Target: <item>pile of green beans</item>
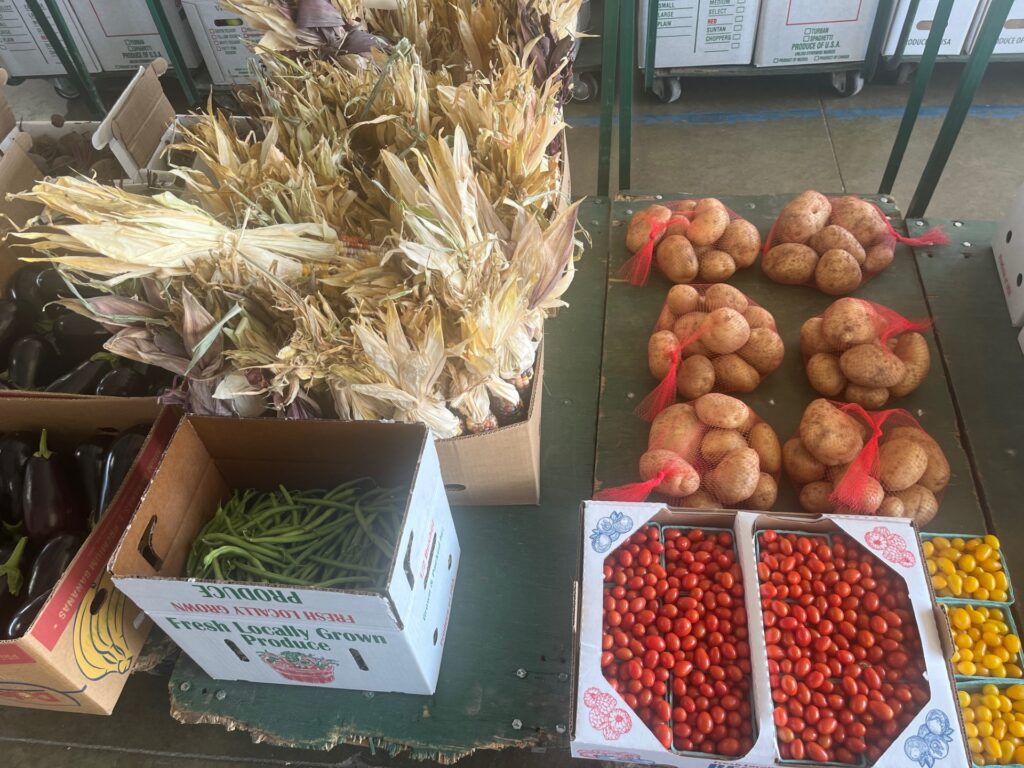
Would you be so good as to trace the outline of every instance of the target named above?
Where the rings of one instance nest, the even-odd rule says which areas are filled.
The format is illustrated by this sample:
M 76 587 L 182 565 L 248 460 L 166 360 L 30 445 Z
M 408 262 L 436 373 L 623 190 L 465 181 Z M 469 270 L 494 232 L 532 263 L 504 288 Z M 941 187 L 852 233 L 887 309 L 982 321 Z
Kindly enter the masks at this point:
M 189 577 L 211 580 L 271 583 L 308 587 L 352 587 L 360 589 L 378 589 L 384 587 L 388 569 L 397 546 L 406 492 L 405 488 L 380 488 L 366 477 L 326 490 L 288 491 L 283 487 L 270 493 L 253 490 L 238 491 L 219 508 L 194 542 L 186 567 Z

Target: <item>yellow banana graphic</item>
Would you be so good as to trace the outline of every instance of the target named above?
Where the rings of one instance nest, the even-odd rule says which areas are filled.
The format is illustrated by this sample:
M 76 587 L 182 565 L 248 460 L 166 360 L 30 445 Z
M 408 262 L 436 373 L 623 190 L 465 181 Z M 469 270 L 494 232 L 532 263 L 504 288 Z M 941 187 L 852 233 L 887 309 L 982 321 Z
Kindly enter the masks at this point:
M 75 657 L 80 670 L 87 679 L 98 680 L 110 674 L 126 674 L 129 670 L 133 659 L 124 634 L 124 615 L 127 609 L 127 601 L 123 594 L 115 589 L 108 575 L 104 574 L 98 582 L 87 593 L 75 617 L 73 642 Z M 94 613 L 93 603 L 100 592 L 105 592 L 105 597 Z

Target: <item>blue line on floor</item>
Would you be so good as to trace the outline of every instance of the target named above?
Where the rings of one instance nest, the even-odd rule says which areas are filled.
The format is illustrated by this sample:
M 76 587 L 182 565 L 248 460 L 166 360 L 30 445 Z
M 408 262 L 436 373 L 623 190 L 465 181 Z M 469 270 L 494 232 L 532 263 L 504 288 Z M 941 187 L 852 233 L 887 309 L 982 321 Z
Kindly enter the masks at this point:
M 727 124 L 756 123 L 794 119 L 818 119 L 821 115 L 821 110 L 813 108 L 782 110 L 763 110 L 752 112 L 676 112 L 664 114 L 634 114 L 634 125 L 689 124 Z M 898 119 L 902 117 L 905 108 L 898 106 L 887 107 L 847 108 L 825 108 L 828 118 L 846 120 L 871 118 Z M 1015 119 L 1024 117 L 1024 105 L 974 105 L 969 112 L 971 117 L 986 119 Z M 596 115 L 576 115 L 569 118 L 569 125 L 576 127 L 599 127 L 600 118 Z M 943 106 L 925 106 L 920 111 L 920 119 L 943 118 L 948 110 Z

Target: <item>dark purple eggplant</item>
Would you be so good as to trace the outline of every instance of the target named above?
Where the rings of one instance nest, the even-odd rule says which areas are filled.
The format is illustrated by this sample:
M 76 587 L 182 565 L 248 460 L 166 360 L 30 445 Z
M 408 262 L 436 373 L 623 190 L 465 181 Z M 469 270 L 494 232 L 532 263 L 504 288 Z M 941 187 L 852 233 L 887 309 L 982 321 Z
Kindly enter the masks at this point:
M 50 592 L 71 563 L 84 541 L 84 535 L 77 533 L 61 533 L 50 538 L 42 547 L 34 559 L 28 575 L 26 599 L 31 599 Z
M 8 279 L 7 294 L 10 299 L 23 302 L 30 308 L 33 313 L 39 314 L 42 310 L 42 300 L 37 282 L 37 277 L 40 271 L 39 267 L 31 266 L 26 266 L 19 269 Z
M 14 386 L 20 389 L 37 389 L 46 386 L 61 374 L 61 370 L 57 354 L 53 346 L 43 337 L 36 335 L 28 335 L 17 340 L 11 348 L 8 360 L 8 375 Z
M 26 533 L 33 544 L 41 545 L 57 533 L 82 531 L 86 529 L 88 519 L 74 475 L 64 463 L 62 457 L 47 448 L 47 433 L 45 429 L 41 433 L 39 448 L 28 461 L 25 470 L 23 489 L 23 514 Z
M 6 361 L 12 346 L 20 338 L 33 332 L 34 324 L 33 314 L 30 308 L 25 303 L 7 299 L 0 299 L 0 366 Z
M 73 296 L 64 279 L 55 268 L 50 267 L 42 270 L 37 274 L 36 284 L 42 305 Z
M 128 367 L 122 367 L 111 371 L 105 375 L 95 388 L 95 394 L 99 396 L 128 397 L 140 397 L 148 395 L 150 390 L 150 384 L 143 375 Z
M 40 612 L 48 597 L 48 593 L 35 597 L 24 604 L 13 614 L 4 627 L 0 628 L 0 640 L 12 640 L 23 636 L 28 630 Z
M 81 363 L 64 375 L 54 381 L 45 388 L 46 392 L 89 395 L 93 394 L 104 377 L 112 371 L 110 362 L 104 358 L 95 360 L 87 360 Z
M 107 453 L 104 464 L 104 470 L 96 522 L 106 513 L 110 503 L 123 482 L 143 445 L 147 436 L 139 429 L 125 432 L 117 436 L 111 445 Z
M 22 504 L 22 489 L 25 467 L 35 448 L 35 442 L 31 436 L 23 433 L 10 433 L 0 438 L 0 521 L 9 525 L 18 525 L 23 521 Z
M 53 321 L 53 336 L 58 353 L 66 365 L 73 366 L 87 360 L 102 350 L 105 342 L 110 338 L 110 334 L 102 325 L 87 317 L 69 311 Z
M 78 472 L 80 484 L 83 490 L 87 503 L 90 521 L 94 525 L 98 521 L 100 509 L 99 504 L 107 452 L 114 439 L 109 435 L 98 434 L 77 446 L 74 452 L 74 459 Z

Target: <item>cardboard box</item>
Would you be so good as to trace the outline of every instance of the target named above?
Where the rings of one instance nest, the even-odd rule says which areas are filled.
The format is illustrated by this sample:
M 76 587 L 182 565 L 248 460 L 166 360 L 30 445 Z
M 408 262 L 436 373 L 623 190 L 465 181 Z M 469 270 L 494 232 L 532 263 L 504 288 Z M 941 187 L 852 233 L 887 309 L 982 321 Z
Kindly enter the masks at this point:
M 726 65 L 743 65 L 751 63 L 761 0 L 659 0 L 655 58 L 655 68 Z M 638 66 L 642 69 L 645 65 L 648 9 L 647 3 L 643 1 L 640 5 L 638 28 Z
M 434 693 L 440 666 L 460 552 L 430 433 L 422 424 L 189 417 L 180 424 L 133 521 L 117 547 L 111 566 L 114 582 L 211 676 L 218 679 L 423 694 Z M 366 476 L 385 486 L 408 485 L 410 490 L 396 553 L 390 565 L 385 592 L 290 587 L 274 584 L 209 582 L 184 578 L 185 563 L 198 532 L 235 488 L 325 487 Z M 317 664 L 291 665 L 285 655 L 294 652 L 316 658 Z
M 910 519 L 828 515 L 822 516 L 771 513 L 679 510 L 656 504 L 637 504 L 587 501 L 583 506 L 580 569 L 575 622 L 577 661 L 570 749 L 574 757 L 690 768 L 774 768 L 785 765 L 806 765 L 796 761 L 780 761 L 772 715 L 773 710 L 756 567 L 755 532 L 768 528 L 821 533 L 840 530 L 864 544 L 905 581 L 922 644 L 931 696 L 911 723 L 874 764 L 875 768 L 907 768 L 918 763 L 910 758 L 916 749 L 906 749 L 909 740 L 921 733 L 932 734 L 949 761 L 934 765 L 967 766 L 970 762 L 957 702 L 952 671 L 947 661 L 953 649 L 944 614 L 933 597 L 917 532 Z M 665 750 L 605 679 L 601 671 L 603 604 L 603 566 L 606 555 L 626 542 L 630 534 L 651 520 L 663 524 L 732 529 L 743 574 L 744 598 L 748 621 L 752 671 L 751 695 L 756 722 L 754 746 L 747 754 L 731 759 L 679 754 Z M 614 698 L 617 729 L 595 727 L 588 703 L 605 694 Z M 940 735 L 929 727 L 938 720 L 945 724 Z
M 103 71 L 131 70 L 151 62 L 158 57 L 166 58 L 168 54 L 146 3 L 139 0 L 75 0 L 73 13 L 88 40 Z M 197 68 L 202 59 L 194 38 L 181 10 L 181 0 L 161 0 L 173 36 L 189 69 Z
M 216 85 L 246 84 L 251 82 L 250 62 L 256 58 L 247 43 L 257 43 L 262 33 L 245 24 L 239 14 L 224 10 L 216 0 L 182 0 L 182 6 L 204 60 L 212 82 Z
M 16 77 L 61 76 L 67 74 L 64 67 L 30 10 L 25 0 L 3 0 L 0 4 L 0 65 Z M 74 14 L 69 12 L 67 0 L 57 0 L 58 7 L 67 23 L 73 40 L 88 71 L 95 73 L 101 71 L 99 62 Z M 43 5 L 44 12 L 53 24 L 49 13 Z
M 754 55 L 755 66 L 785 66 L 832 62 L 858 62 L 864 59 L 879 0 L 763 0 Z
M 1014 0 L 993 52 L 994 57 L 1003 54 L 1015 54 L 1024 53 L 1024 0 Z M 991 0 L 982 0 L 970 28 L 965 53 L 973 52 L 981 24 L 991 5 Z
M 939 55 L 956 55 L 961 53 L 967 40 L 971 25 L 979 4 L 978 0 L 955 0 L 939 51 Z M 905 48 L 905 56 L 919 56 L 923 54 L 926 43 L 938 5 L 938 0 L 921 0 L 913 22 L 912 29 Z M 886 40 L 883 52 L 886 56 L 895 55 L 899 39 L 908 13 L 911 0 L 899 0 Z
M 1024 325 L 1024 185 L 1018 191 L 1005 217 L 997 226 L 992 238 L 991 245 L 1000 281 L 1013 326 L 1018 327 Z
M 78 442 L 103 429 L 124 430 L 140 424 L 156 422 L 127 478 L 102 519 L 81 548 L 28 632 L 18 640 L 0 641 L 0 705 L 93 714 L 111 714 L 125 684 L 134 658 L 138 655 L 151 627 L 144 614 L 115 590 L 107 574 L 107 563 L 136 506 L 179 417 L 174 409 L 163 409 L 153 400 L 128 399 L 93 401 L 85 409 L 80 401 L 42 397 L 0 397 L 0 423 L 5 431 L 48 429 L 49 444 L 59 452 L 69 453 Z

